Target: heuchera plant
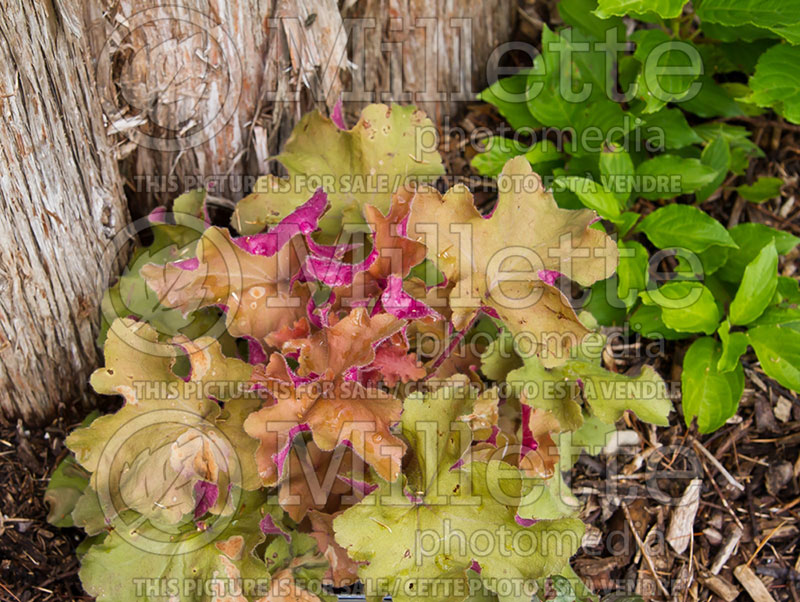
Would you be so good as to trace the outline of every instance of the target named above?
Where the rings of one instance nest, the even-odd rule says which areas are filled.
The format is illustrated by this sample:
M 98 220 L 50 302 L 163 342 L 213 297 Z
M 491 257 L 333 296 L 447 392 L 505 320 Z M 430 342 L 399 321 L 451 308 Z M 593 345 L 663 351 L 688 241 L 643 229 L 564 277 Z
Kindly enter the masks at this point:
M 602 444 L 626 409 L 648 422 L 665 425 L 671 406 L 662 380 L 649 367 L 632 377 L 601 368 L 603 341 L 590 317 L 577 315 L 554 282 L 566 278 L 587 286 L 614 274 L 618 250 L 590 210 L 561 210 L 523 157 L 508 161 L 500 175 L 498 204 L 489 216 L 480 214 L 467 187 L 458 185 L 442 195 L 429 184 L 444 172 L 439 154 L 420 146 L 420 138 L 431 133 L 432 123 L 415 108 L 372 105 L 353 128 L 314 112 L 301 121 L 279 159 L 290 173 L 287 179 L 270 178 L 239 205 L 231 223 L 244 235 L 207 224 L 203 193 L 188 193 L 175 202 L 176 215 L 152 214 L 153 243 L 135 254 L 131 271 L 106 297 L 105 366 L 93 374 L 91 384 L 99 394 L 123 396 L 124 406 L 114 414 L 89 419 L 66 440 L 73 454 L 55 470 L 47 495 L 54 524 L 81 526 L 89 536 L 80 549 L 84 587 L 99 600 L 328 600 L 335 589 L 360 583 L 369 600 L 527 600 L 554 575 L 581 597 L 588 595 L 568 567 L 584 533 L 578 504 L 561 477 L 582 450 Z M 322 186 L 306 188 L 313 176 L 321 176 Z M 200 222 L 194 236 L 185 227 Z

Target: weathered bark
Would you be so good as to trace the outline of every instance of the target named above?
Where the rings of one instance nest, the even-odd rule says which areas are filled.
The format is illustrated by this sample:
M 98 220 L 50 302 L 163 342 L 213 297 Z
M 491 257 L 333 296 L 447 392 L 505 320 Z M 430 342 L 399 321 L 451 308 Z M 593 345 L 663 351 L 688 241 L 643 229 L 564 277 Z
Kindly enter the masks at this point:
M 133 192 L 132 213 L 140 215 L 158 204 L 164 204 L 188 188 L 195 188 L 208 178 L 217 196 L 236 200 L 248 191 L 249 178 L 268 172 L 267 158 L 277 153 L 297 119 L 321 97 L 331 108 L 340 94 L 339 64 L 345 62 L 346 50 L 338 9 L 335 0 L 157 0 L 145 4 L 137 0 L 113 0 L 106 6 L 99 0 L 85 3 L 84 14 L 105 112 L 119 141 L 117 148 L 126 182 Z M 327 97 L 317 94 L 317 88 L 328 92 Z
M 58 0 L 54 3 L 0 0 L 0 8 L 0 236 L 0 408 L 5 419 L 18 417 L 37 423 L 52 416 L 60 403 L 81 403 L 88 385 L 88 375 L 97 363 L 96 345 L 98 306 L 109 275 L 119 273 L 121 257 L 107 250 L 117 230 L 126 224 L 127 218 L 119 175 L 104 128 L 78 12 L 78 0 Z
M 486 63 L 495 47 L 510 38 L 516 15 L 516 0 L 364 0 L 344 2 L 341 16 L 335 0 L 160 0 L 144 3 L 136 0 L 94 0 L 85 4 L 84 14 L 106 114 L 113 128 L 120 132 L 118 149 L 126 182 L 133 193 L 132 213 L 139 215 L 209 178 L 217 196 L 236 200 L 249 191 L 248 184 L 274 167 L 267 160 L 278 152 L 299 117 L 313 106 L 331 108 L 343 90 L 342 79 L 349 80 L 344 106 L 351 112 L 370 102 L 412 102 L 424 108 L 435 120 L 457 111 L 486 84 Z M 348 37 L 352 56 L 347 56 Z
M 364 78 L 356 87 L 371 93 L 372 101 L 413 103 L 426 111 L 440 125 L 446 116 L 453 116 L 487 84 L 487 67 L 496 48 L 511 38 L 517 15 L 517 0 L 361 0 L 345 4 L 353 6 L 344 11 L 344 17 L 356 21 L 349 23 L 353 47 L 353 59 L 357 66 L 363 62 L 364 68 L 354 70 L 354 77 Z M 359 35 L 359 22 L 364 34 Z

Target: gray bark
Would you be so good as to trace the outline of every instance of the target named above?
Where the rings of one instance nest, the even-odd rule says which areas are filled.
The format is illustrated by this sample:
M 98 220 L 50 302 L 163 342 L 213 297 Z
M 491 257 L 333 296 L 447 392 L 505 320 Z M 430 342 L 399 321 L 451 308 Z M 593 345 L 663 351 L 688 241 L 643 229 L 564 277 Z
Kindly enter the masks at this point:
M 188 190 L 209 178 L 217 184 L 212 194 L 235 201 L 248 192 L 248 178 L 267 173 L 269 157 L 277 153 L 299 117 L 315 105 L 332 107 L 340 92 L 339 67 L 347 53 L 338 8 L 334 0 L 160 0 L 144 3 L 134 0 L 114 0 L 106 6 L 98 0 L 85 3 L 84 15 L 104 108 L 114 132 L 122 171 L 132 196 L 131 211 L 138 216 Z
M 426 111 L 434 121 L 440 124 L 463 108 L 466 102 L 474 101 L 474 95 L 487 85 L 487 66 L 494 50 L 511 38 L 517 15 L 517 0 L 359 0 L 345 3 L 344 17 L 354 19 L 365 19 L 363 36 L 352 35 L 354 43 L 354 61 L 358 64 L 362 55 L 365 67 L 353 75 L 363 77 L 363 89 L 377 94 L 379 102 L 391 101 L 415 104 Z
M 60 404 L 83 403 L 88 385 L 88 376 L 99 357 L 95 345 L 100 301 L 108 275 L 118 273 L 123 257 L 106 251 L 117 230 L 125 225 L 128 219 L 115 160 L 107 140 L 78 13 L 78 0 L 58 0 L 54 3 L 0 0 L 0 239 L 0 414 L 7 419 L 20 417 L 29 422 L 41 422 L 52 417 Z

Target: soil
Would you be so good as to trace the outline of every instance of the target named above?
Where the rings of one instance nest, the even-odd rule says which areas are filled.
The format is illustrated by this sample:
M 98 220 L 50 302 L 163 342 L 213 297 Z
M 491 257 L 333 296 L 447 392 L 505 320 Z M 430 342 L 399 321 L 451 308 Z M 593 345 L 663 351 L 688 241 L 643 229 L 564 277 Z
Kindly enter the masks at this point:
M 627 416 L 620 428 L 636 434 L 638 443 L 610 455 L 581 456 L 569 479 L 572 488 L 585 504 L 584 517 L 589 526 L 582 550 L 573 563 L 578 574 L 600 595 L 623 591 L 638 593 L 651 600 L 747 599 L 748 595 L 734 570 L 742 564 L 739 574 L 756 576 L 775 600 L 800 601 L 800 398 L 765 376 L 754 355 L 743 356 L 747 384 L 738 416 L 711 436 L 701 436 L 685 426 L 678 402 L 669 428 L 654 428 Z M 91 600 L 81 591 L 75 550 L 82 537 L 78 529 L 58 529 L 47 524 L 43 494 L 52 469 L 65 453 L 64 437 L 82 418 L 80 410 L 71 410 L 43 429 L 28 429 L 18 425 L 0 425 L 0 477 L 3 487 L 0 521 L 0 601 Z M 753 162 L 744 178 L 724 183 L 724 191 L 700 206 L 728 226 L 751 220 L 800 235 L 800 146 L 800 128 L 769 115 L 735 121 L 750 128 L 767 157 Z M 779 176 L 786 182 L 782 197 L 759 205 L 743 202 L 733 190 L 733 185 L 752 182 L 757 176 Z M 609 347 L 605 366 L 621 371 L 639 366 L 642 341 L 628 337 Z M 459 136 L 443 139 L 448 174 L 470 176 L 469 161 L 475 151 Z M 502 121 L 490 106 L 472 106 L 458 124 L 467 135 L 480 127 L 487 134 L 498 130 Z M 668 344 L 655 358 L 654 365 L 669 382 L 679 382 L 681 359 L 688 343 Z M 520 37 L 535 37 L 547 16 L 526 6 L 527 16 L 521 22 Z M 779 266 L 782 274 L 794 277 L 800 264 L 797 249 Z M 493 191 L 478 187 L 475 199 L 480 204 L 492 202 Z M 700 486 L 695 515 L 691 503 L 694 486 Z M 636 209 L 646 213 L 656 205 L 642 204 Z M 739 536 L 738 546 L 728 545 Z

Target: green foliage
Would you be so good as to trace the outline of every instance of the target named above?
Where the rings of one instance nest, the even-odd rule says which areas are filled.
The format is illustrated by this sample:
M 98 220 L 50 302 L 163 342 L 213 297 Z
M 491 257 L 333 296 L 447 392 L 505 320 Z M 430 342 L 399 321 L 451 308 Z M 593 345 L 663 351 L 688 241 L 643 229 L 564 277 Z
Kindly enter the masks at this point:
M 689 348 L 684 359 L 684 367 L 681 378 L 683 411 L 688 422 L 695 416 L 697 419 L 698 429 L 703 433 L 712 432 L 724 424 L 727 419 L 735 413 L 744 387 L 744 374 L 742 366 L 738 364 L 733 370 L 725 372 L 719 371 L 718 364 L 722 356 L 721 345 L 715 339 L 708 337 L 698 338 Z
M 713 431 L 735 412 L 742 389 L 740 359 L 752 346 L 765 372 L 784 386 L 800 391 L 794 344 L 800 320 L 798 280 L 777 275 L 780 256 L 790 253 L 800 238 L 758 223 L 742 223 L 728 229 L 714 217 L 711 203 L 725 189 L 755 204 L 780 196 L 783 180 L 773 177 L 744 180 L 750 160 L 763 156 L 745 127 L 726 121 L 772 110 L 789 121 L 800 124 L 800 28 L 800 5 L 772 0 L 561 0 L 556 6 L 566 27 L 555 31 L 544 27 L 541 50 L 532 67 L 512 80 L 532 117 L 525 118 L 520 106 L 497 105 L 503 115 L 512 114 L 530 127 L 524 132 L 535 148 L 545 142 L 555 148 L 545 163 L 531 159 L 563 207 L 590 207 L 607 221 L 607 228 L 618 236 L 620 257 L 616 276 L 594 284 L 584 306 L 602 325 L 629 325 L 644 337 L 695 340 L 685 363 L 683 383 L 684 415 L 688 424 L 696 417 L 703 433 Z M 489 152 L 475 156 L 472 164 L 481 174 L 494 176 Z M 505 142 L 516 156 L 528 156 L 515 137 L 506 134 Z M 635 28 L 624 28 L 623 17 L 638 19 Z M 496 105 L 486 92 L 480 97 Z M 708 213 L 698 206 L 708 201 Z M 527 89 L 519 87 L 527 75 Z

